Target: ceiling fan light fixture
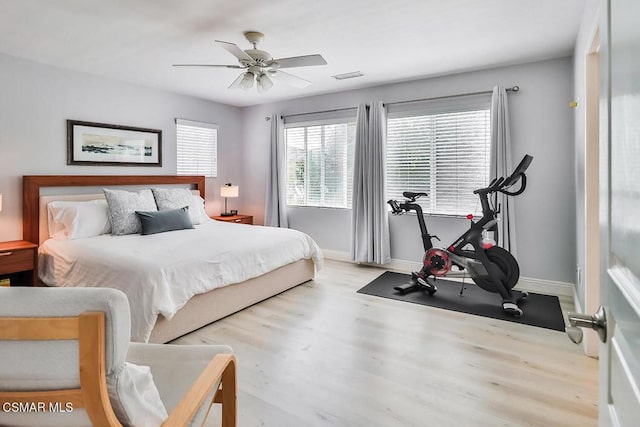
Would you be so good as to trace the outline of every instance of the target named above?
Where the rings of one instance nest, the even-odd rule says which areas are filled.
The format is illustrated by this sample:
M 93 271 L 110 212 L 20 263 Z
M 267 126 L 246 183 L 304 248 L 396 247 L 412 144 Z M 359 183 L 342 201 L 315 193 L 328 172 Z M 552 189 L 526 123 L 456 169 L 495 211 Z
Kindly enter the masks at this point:
M 274 59 L 269 52 L 257 48 L 258 44 L 264 39 L 264 34 L 256 31 L 248 31 L 244 33 L 246 39 L 253 45 L 252 49 L 243 50 L 235 44 L 219 40 L 215 41 L 217 45 L 227 51 L 237 59 L 239 65 L 215 64 L 173 64 L 174 67 L 202 67 L 238 69 L 243 70 L 230 85 L 229 89 L 241 88 L 246 91 L 252 88 L 256 79 L 257 92 L 266 92 L 274 86 L 272 79 L 276 80 L 277 84 L 283 83 L 299 88 L 307 87 L 311 82 L 305 79 L 281 70 L 291 68 L 326 65 L 326 60 L 319 54 L 315 54 Z
M 229 87 L 229 89 L 235 89 L 240 88 L 240 85 L 244 77 L 244 75 L 242 72 L 231 84 Z
M 256 77 L 258 90 L 259 92 L 263 92 L 267 91 L 273 86 L 273 82 L 272 81 L 266 73 L 263 73 Z
M 247 73 L 244 73 L 243 77 L 239 85 L 239 87 L 245 90 L 251 89 L 253 85 L 254 78 L 254 74 L 250 72 L 245 72 Z

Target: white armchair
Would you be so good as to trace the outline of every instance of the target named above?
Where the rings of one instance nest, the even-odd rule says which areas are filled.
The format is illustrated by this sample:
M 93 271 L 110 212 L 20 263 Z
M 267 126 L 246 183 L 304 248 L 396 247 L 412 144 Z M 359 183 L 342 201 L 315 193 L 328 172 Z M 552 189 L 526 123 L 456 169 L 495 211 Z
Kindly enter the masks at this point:
M 213 403 L 222 403 L 222 427 L 236 426 L 236 387 L 235 360 L 230 347 L 208 345 L 186 346 L 130 343 L 130 312 L 127 297 L 119 290 L 102 288 L 0 288 L 0 425 L 23 426 L 133 426 L 137 427 L 182 426 L 192 423 L 203 424 Z

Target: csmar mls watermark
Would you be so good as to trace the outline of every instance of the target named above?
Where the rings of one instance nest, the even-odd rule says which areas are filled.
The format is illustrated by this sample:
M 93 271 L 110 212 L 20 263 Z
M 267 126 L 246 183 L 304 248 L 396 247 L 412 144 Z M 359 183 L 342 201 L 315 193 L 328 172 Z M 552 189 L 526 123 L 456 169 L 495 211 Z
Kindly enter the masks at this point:
M 62 413 L 73 412 L 73 402 L 3 402 L 1 408 L 2 412 L 9 413 L 38 413 L 45 412 Z

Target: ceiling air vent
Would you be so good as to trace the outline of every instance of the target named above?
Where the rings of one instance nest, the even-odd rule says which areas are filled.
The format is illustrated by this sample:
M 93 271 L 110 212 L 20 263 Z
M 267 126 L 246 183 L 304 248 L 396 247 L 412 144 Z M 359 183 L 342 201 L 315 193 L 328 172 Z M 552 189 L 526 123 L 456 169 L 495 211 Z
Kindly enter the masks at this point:
M 354 78 L 363 76 L 363 74 L 359 71 L 356 71 L 352 72 L 331 76 L 337 80 L 342 80 Z

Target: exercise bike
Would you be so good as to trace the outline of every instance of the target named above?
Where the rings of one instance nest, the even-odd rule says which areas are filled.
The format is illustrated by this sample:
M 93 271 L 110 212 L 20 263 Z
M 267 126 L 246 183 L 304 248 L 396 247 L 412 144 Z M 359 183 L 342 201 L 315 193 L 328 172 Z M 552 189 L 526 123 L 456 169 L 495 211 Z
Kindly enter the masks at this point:
M 526 187 L 526 171 L 534 158 L 526 154 L 512 174 L 506 178 L 502 177 L 493 179 L 488 186 L 474 191 L 479 197 L 482 209 L 482 218 L 474 222 L 472 214 L 466 215 L 471 223 L 469 229 L 446 248 L 433 247 L 432 239 L 441 240 L 435 235 L 430 235 L 425 224 L 421 206 L 416 203 L 417 198 L 429 195 L 423 192 L 403 191 L 404 201 L 391 200 L 387 202 L 395 216 L 412 211 L 416 212 L 424 248 L 423 265 L 420 271 L 411 273 L 411 281 L 393 288 L 402 294 L 422 289 L 432 296 L 437 290 L 435 282 L 436 278 L 445 276 L 451 272 L 454 265 L 460 271 L 464 270 L 479 287 L 486 291 L 500 294 L 503 300 L 502 307 L 504 312 L 515 317 L 520 317 L 524 312 L 519 306 L 529 294 L 511 289 L 517 284 L 520 272 L 518 262 L 508 251 L 497 245 L 498 238 L 497 219 L 500 207 L 490 203 L 489 196 L 498 192 L 511 196 L 521 195 Z M 486 237 L 487 231 L 493 232 L 494 241 Z M 509 189 L 519 182 L 521 186 L 513 192 Z

